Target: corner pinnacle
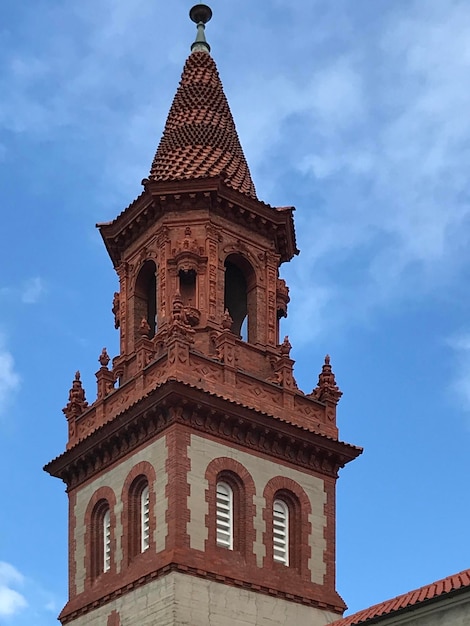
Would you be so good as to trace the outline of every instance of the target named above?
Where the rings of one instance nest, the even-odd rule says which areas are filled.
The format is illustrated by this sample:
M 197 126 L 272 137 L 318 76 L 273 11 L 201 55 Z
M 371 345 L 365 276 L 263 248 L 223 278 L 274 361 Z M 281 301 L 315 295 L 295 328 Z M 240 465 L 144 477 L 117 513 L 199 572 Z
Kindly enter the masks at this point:
M 211 49 L 209 44 L 207 43 L 205 35 L 205 25 L 212 17 L 212 11 L 209 6 L 202 4 L 198 4 L 193 6 L 189 14 L 191 20 L 197 24 L 197 34 L 195 42 L 191 45 L 191 52 L 197 51 L 210 52 Z

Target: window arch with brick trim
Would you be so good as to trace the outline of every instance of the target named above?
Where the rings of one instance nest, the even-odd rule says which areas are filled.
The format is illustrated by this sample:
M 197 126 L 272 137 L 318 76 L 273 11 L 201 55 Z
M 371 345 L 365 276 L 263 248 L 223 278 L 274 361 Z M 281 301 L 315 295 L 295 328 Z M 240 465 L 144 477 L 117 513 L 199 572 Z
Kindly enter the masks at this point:
M 104 574 L 116 571 L 115 555 L 116 547 L 116 523 L 115 510 L 116 500 L 114 492 L 110 487 L 102 487 L 94 493 L 88 505 L 85 515 L 85 523 L 86 527 L 85 536 L 86 581 L 90 584 Z
M 155 493 L 154 487 L 156 479 L 155 470 L 149 462 L 144 461 L 133 467 L 125 480 L 121 496 L 123 504 L 122 518 L 123 535 L 122 539 L 123 555 L 123 562 L 127 565 L 141 555 L 155 551 L 155 542 L 154 537 L 156 526 Z
M 310 576 L 308 568 L 311 551 L 309 540 L 311 532 L 311 525 L 309 518 L 311 511 L 311 503 L 303 488 L 296 482 L 286 477 L 279 476 L 270 480 L 266 486 L 263 493 L 266 504 L 263 514 L 266 529 L 263 542 L 266 548 L 265 565 L 270 568 L 277 568 L 288 567 L 294 570 L 304 578 L 310 581 Z
M 253 545 L 255 533 L 253 523 L 255 511 L 253 500 L 255 489 L 254 481 L 246 468 L 234 459 L 222 457 L 212 460 L 206 470 L 205 477 L 208 482 L 208 487 L 206 491 L 206 500 L 208 504 L 208 513 L 206 517 L 206 525 L 208 529 L 208 539 L 205 547 L 229 551 L 243 555 L 247 562 L 254 562 Z M 217 527 L 218 511 L 217 485 L 224 487 L 224 499 L 231 498 L 231 540 L 229 545 L 223 546 L 220 534 L 218 539 Z M 219 488 L 219 502 L 221 493 Z

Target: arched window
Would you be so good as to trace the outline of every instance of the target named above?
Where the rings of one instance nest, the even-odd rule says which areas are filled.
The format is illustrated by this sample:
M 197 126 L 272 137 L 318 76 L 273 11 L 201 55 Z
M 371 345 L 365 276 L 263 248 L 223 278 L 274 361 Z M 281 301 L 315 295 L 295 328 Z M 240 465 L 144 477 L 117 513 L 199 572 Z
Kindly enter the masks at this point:
M 141 519 L 141 552 L 145 551 L 149 548 L 150 542 L 150 508 L 149 489 L 148 484 L 143 488 L 140 499 Z
M 96 578 L 101 574 L 109 571 L 111 567 L 111 517 L 109 505 L 106 499 L 101 499 L 95 506 L 92 513 L 91 524 L 91 572 L 92 578 Z
M 309 519 L 312 511 L 310 499 L 302 486 L 295 481 L 285 476 L 276 476 L 269 480 L 263 491 L 263 496 L 267 504 L 263 514 L 266 524 L 265 531 L 263 535 L 263 542 L 267 549 L 266 560 L 270 567 L 278 568 L 287 565 L 292 570 L 302 575 L 309 575 L 309 560 L 311 556 L 311 529 L 312 525 Z
M 286 503 L 282 500 L 276 499 L 273 504 L 273 560 L 285 565 L 289 565 L 289 509 Z
M 256 282 L 254 270 L 248 261 L 239 255 L 232 254 L 225 260 L 224 310 L 228 310 L 233 321 L 231 331 L 235 334 L 252 343 L 256 342 L 256 333 L 257 329 L 256 322 Z
M 146 321 L 150 329 L 149 338 L 151 338 L 155 335 L 157 327 L 157 313 L 156 274 L 157 268 L 153 260 L 146 260 L 139 272 L 135 285 L 134 304 L 134 327 L 136 339 L 139 335 L 139 330 L 141 326 L 142 320 Z
M 215 547 L 221 559 L 238 559 L 240 554 L 249 565 L 256 563 L 256 556 L 253 551 L 253 546 L 255 535 L 253 531 L 254 519 L 256 508 L 253 500 L 256 492 L 255 484 L 251 475 L 243 465 L 234 459 L 223 457 L 212 459 L 206 468 L 205 477 L 207 481 L 206 500 L 208 507 L 206 518 L 208 533 L 205 544 L 208 551 L 213 551 Z M 225 548 L 227 554 L 223 554 L 221 548 Z
M 150 546 L 150 496 L 148 480 L 145 475 L 140 475 L 132 481 L 129 491 L 128 502 L 128 552 L 130 561 L 139 554 L 145 552 Z
M 216 541 L 217 545 L 233 551 L 233 526 L 233 490 L 226 482 L 218 481 L 216 487 Z

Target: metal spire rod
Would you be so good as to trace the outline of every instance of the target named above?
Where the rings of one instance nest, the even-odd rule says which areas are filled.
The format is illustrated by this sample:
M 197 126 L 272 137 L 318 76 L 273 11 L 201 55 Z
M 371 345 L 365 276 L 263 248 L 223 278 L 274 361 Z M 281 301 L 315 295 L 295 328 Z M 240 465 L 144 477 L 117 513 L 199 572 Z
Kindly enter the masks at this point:
M 205 35 L 205 25 L 212 17 L 212 11 L 209 6 L 202 4 L 198 4 L 193 6 L 189 14 L 191 20 L 197 24 L 197 34 L 195 42 L 191 45 L 191 52 L 197 51 L 210 52 L 211 49 L 209 44 L 207 43 Z

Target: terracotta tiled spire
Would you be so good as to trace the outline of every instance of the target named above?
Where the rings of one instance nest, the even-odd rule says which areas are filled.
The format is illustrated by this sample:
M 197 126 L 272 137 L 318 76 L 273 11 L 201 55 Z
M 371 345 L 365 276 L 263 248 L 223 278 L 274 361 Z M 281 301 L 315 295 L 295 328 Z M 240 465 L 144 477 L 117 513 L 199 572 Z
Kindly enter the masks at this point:
M 216 176 L 223 174 L 226 185 L 256 199 L 256 192 L 216 66 L 208 51 L 196 46 L 186 62 L 179 87 L 170 110 L 163 135 L 151 168 L 150 178 L 157 181 L 184 180 Z

